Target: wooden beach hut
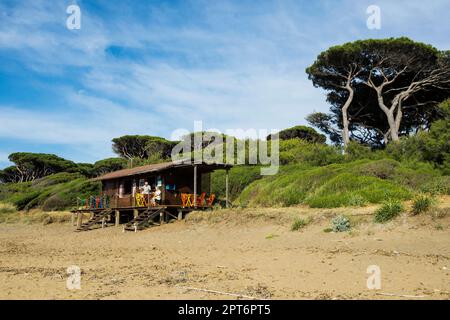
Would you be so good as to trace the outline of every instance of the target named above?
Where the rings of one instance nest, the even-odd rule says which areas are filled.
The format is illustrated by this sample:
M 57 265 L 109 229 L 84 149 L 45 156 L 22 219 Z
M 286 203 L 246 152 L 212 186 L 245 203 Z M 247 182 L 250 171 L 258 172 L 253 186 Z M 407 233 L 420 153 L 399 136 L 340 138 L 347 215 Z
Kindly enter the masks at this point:
M 136 231 L 153 224 L 161 224 L 172 218 L 182 219 L 185 214 L 193 210 L 204 210 L 212 207 L 216 199 L 211 189 L 211 173 L 216 170 L 226 170 L 226 177 L 225 181 L 226 197 L 225 201 L 228 206 L 228 172 L 232 165 L 226 164 L 179 162 L 164 162 L 166 163 L 153 164 L 111 172 L 93 179 L 102 183 L 102 191 L 100 195 L 93 196 L 88 199 L 80 199 L 72 215 L 77 216 L 77 231 L 89 230 L 94 227 L 100 225 L 105 228 L 108 224 L 123 225 L 123 231 L 130 230 Z M 141 193 L 146 182 L 153 190 L 160 189 L 160 200 L 153 199 L 155 193 L 147 194 Z M 83 213 L 90 213 L 90 218 L 83 223 Z

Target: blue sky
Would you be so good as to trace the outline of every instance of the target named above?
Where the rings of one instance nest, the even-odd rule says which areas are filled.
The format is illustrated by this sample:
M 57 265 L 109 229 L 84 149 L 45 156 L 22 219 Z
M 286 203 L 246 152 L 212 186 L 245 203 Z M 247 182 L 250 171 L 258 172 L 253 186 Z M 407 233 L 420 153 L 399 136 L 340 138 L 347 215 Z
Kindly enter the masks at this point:
M 72 1 L 44 0 L 22 1 L 0 0 L 0 168 L 8 165 L 7 157 L 11 152 L 22 151 L 54 153 L 77 162 L 92 162 L 112 155 L 110 139 L 126 134 L 149 134 L 169 138 L 174 130 L 180 128 L 193 130 L 193 120 L 202 120 L 204 129 L 215 128 L 222 130 L 238 128 L 279 129 L 304 123 L 305 116 L 314 111 L 326 111 L 325 92 L 313 87 L 304 71 L 319 53 L 330 46 L 359 39 L 405 36 L 431 44 L 440 49 L 450 49 L 450 0 L 359 1 L 263 1 Z M 66 25 L 66 8 L 73 3 L 79 5 L 82 14 L 80 30 L 67 30 Z M 373 3 L 381 8 L 381 30 L 368 30 L 366 8 Z

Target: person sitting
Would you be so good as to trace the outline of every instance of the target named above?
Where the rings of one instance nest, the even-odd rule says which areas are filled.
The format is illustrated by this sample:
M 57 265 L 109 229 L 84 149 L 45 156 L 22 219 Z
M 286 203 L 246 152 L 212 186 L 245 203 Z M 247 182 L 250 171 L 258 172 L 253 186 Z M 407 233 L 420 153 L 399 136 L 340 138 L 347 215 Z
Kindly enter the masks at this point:
M 158 185 L 153 193 L 152 201 L 154 205 L 159 204 L 161 200 L 161 191 L 159 186 Z

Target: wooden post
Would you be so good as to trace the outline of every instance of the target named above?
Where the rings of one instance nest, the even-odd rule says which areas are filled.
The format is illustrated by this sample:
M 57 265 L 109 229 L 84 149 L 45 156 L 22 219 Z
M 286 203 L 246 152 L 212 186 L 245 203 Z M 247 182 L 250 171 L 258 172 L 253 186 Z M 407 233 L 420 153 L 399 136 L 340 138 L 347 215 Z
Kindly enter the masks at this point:
M 209 173 L 209 193 L 211 196 L 212 192 L 212 175 L 213 174 Z
M 115 210 L 115 225 L 117 228 L 120 224 L 120 212 L 119 210 Z
M 102 228 L 104 228 L 106 224 L 106 219 L 104 216 L 102 219 Z
M 71 225 L 74 226 L 75 224 L 75 214 L 77 213 L 73 212 L 71 214 Z
M 139 214 L 139 213 L 138 209 L 135 209 L 134 208 L 133 213 L 134 218 L 137 218 Z
M 164 222 L 164 211 L 160 212 L 160 224 L 161 226 Z
M 194 200 L 193 206 L 196 207 L 197 205 L 197 165 L 194 164 L 194 197 L 193 202 Z
M 225 179 L 226 189 L 226 208 L 230 207 L 229 206 L 229 169 L 226 169 L 226 175 Z
M 77 218 L 77 229 L 81 228 L 83 216 L 82 212 L 78 212 L 77 215 L 78 215 Z
M 161 192 L 161 196 L 160 203 L 161 205 L 165 203 L 165 189 L 166 191 L 165 184 L 165 180 L 166 180 L 164 176 L 162 174 L 161 176 L 162 184 L 161 188 L 162 188 Z
M 178 210 L 178 220 L 182 220 L 182 210 Z

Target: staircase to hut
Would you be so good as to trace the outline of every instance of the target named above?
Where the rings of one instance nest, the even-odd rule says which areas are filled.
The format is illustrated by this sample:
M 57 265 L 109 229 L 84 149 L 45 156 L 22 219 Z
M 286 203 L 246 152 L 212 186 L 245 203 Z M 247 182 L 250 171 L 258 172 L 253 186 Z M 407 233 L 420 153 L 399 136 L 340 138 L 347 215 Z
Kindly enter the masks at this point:
M 112 209 L 104 209 L 106 210 L 95 212 L 94 212 L 93 216 L 86 222 L 82 224 L 81 225 L 76 231 L 86 231 L 90 230 L 95 226 L 100 225 L 105 226 L 106 222 L 105 221 L 108 215 L 112 213 Z
M 147 228 L 150 224 L 157 224 L 153 221 L 159 217 L 161 213 L 165 211 L 165 207 L 161 208 L 149 208 L 146 210 L 142 212 L 132 220 L 125 225 L 123 229 L 123 232 L 128 231 L 132 231 L 136 232 L 143 229 Z

